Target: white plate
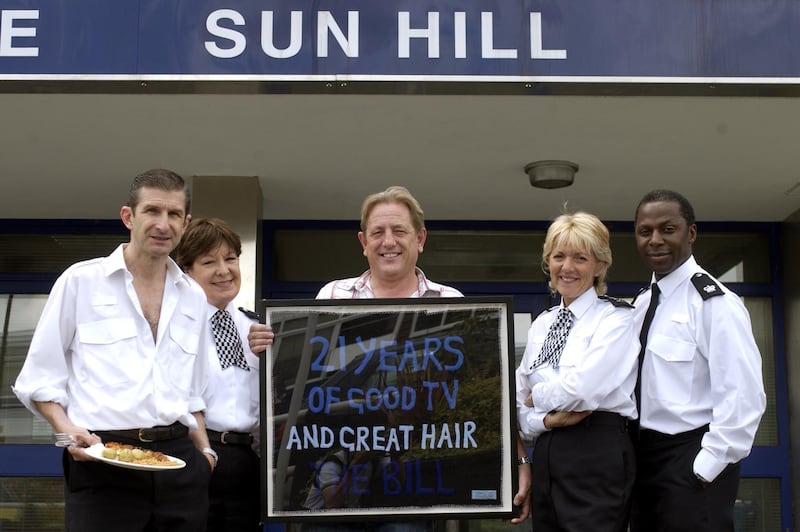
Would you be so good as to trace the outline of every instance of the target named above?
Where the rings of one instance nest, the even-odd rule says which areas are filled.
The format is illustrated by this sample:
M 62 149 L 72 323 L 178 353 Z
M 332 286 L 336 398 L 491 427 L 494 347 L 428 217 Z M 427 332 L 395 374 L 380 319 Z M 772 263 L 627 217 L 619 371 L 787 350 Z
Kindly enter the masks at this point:
M 108 464 L 124 468 L 139 470 L 152 471 L 171 470 L 183 468 L 187 464 L 182 460 L 173 456 L 165 455 L 171 460 L 176 463 L 173 464 L 161 466 L 125 462 L 114 459 L 110 459 L 101 455 L 104 448 L 102 442 L 91 446 L 85 449 L 86 453 L 95 458 Z

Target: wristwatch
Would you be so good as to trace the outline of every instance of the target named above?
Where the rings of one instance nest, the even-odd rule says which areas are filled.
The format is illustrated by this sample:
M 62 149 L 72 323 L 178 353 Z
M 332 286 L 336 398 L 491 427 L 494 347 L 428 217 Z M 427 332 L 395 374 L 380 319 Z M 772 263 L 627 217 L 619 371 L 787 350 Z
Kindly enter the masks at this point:
M 526 455 L 517 459 L 519 465 L 527 464 L 531 464 L 532 462 L 529 456 Z
M 212 456 L 214 459 L 214 465 L 216 466 L 218 462 L 218 455 L 216 451 L 212 448 L 210 447 L 205 447 L 201 449 L 202 454 L 203 453 Z

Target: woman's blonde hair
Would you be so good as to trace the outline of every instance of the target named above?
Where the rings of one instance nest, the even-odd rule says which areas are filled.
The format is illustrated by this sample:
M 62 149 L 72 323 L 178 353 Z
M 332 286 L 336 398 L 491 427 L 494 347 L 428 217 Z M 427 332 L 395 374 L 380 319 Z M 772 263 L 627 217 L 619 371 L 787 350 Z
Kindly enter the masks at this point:
M 542 251 L 542 270 L 549 276 L 548 260 L 554 249 L 561 247 L 570 247 L 577 250 L 583 250 L 592 253 L 598 262 L 604 263 L 605 267 L 599 276 L 595 277 L 593 285 L 598 295 L 604 295 L 608 289 L 604 279 L 608 269 L 612 263 L 612 254 L 610 246 L 610 236 L 607 227 L 594 215 L 584 212 L 577 212 L 572 214 L 566 213 L 559 216 L 551 224 L 548 229 Z M 548 281 L 551 290 L 553 290 L 552 284 Z

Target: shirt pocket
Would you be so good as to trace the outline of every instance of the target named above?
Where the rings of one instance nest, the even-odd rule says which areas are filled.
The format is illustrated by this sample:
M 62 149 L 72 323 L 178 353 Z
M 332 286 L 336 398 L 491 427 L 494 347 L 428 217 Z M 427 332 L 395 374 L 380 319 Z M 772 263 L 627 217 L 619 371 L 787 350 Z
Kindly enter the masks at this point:
M 538 358 L 546 335 L 533 335 L 529 337 L 520 367 L 520 373 L 527 376 L 534 372 L 535 369 L 534 365 Z
M 648 396 L 667 402 L 677 404 L 686 404 L 690 401 L 693 380 L 696 348 L 695 344 L 684 340 L 655 333 L 648 343 L 648 351 L 651 355 L 651 370 L 647 384 Z
M 568 368 L 574 368 L 580 365 L 589 348 L 590 338 L 586 337 L 579 337 L 575 336 L 571 338 L 568 337 L 559 360 L 559 367 Z
M 132 318 L 114 318 L 77 324 L 77 337 L 79 346 L 76 368 L 76 372 L 91 385 L 103 387 L 109 386 L 113 387 L 124 383 L 141 381 L 148 367 L 138 350 L 137 327 Z
M 167 374 L 169 380 L 177 389 L 184 393 L 190 393 L 192 382 L 195 371 L 195 365 L 199 348 L 199 335 L 177 325 L 171 325 L 169 334 L 172 345 L 169 351 Z

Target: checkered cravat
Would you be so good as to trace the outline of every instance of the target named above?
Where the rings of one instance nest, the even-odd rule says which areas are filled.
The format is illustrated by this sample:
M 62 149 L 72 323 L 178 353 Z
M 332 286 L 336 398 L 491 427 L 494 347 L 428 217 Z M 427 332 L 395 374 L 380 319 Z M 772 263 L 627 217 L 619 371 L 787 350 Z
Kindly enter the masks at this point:
M 212 329 L 219 358 L 222 369 L 225 369 L 231 366 L 237 366 L 247 371 L 249 371 L 244 355 L 240 337 L 230 314 L 225 310 L 219 310 L 211 317 Z
M 535 367 L 547 362 L 554 368 L 558 367 L 562 352 L 573 321 L 573 315 L 571 311 L 565 307 L 560 309 L 556 319 L 551 326 L 543 344 L 538 358 L 534 364 Z

